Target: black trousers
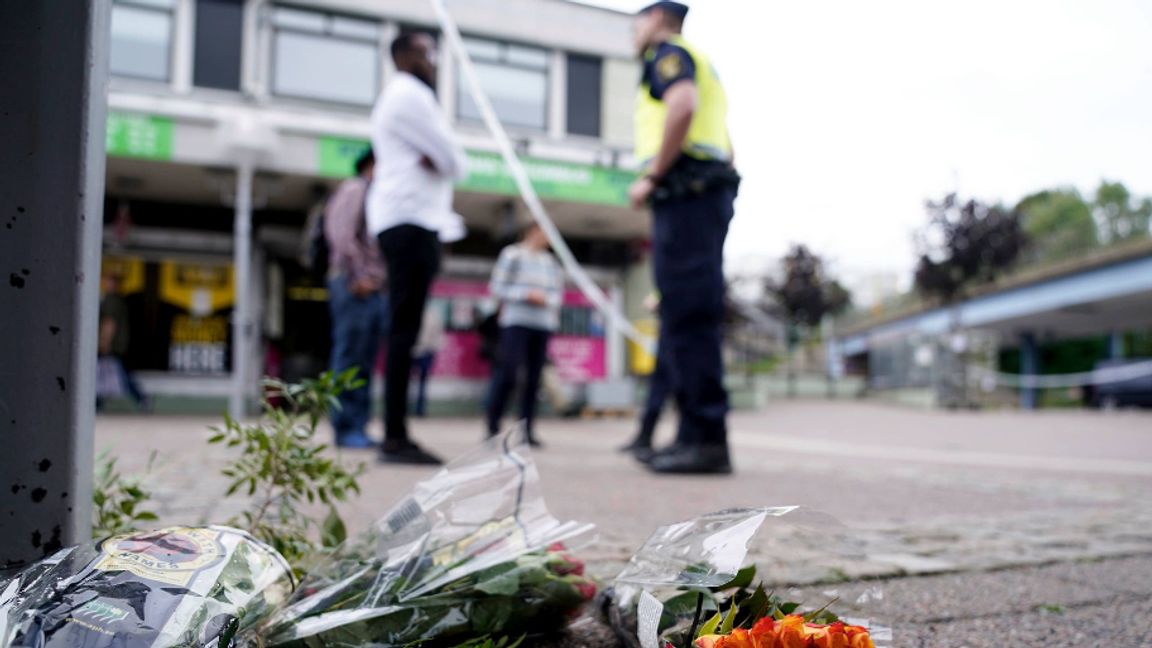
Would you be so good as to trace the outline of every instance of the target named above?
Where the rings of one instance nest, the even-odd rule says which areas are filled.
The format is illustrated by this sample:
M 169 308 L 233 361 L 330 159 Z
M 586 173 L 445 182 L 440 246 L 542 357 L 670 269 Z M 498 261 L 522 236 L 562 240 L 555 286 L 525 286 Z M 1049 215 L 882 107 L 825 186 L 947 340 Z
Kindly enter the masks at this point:
M 440 268 L 442 251 L 437 233 L 414 225 L 401 225 L 379 233 L 378 242 L 387 267 L 390 308 L 390 333 L 387 346 L 387 361 L 385 375 L 385 445 L 396 445 L 408 442 L 408 395 L 412 364 L 412 352 L 417 342 L 431 285 Z
M 498 353 L 499 357 L 494 370 L 488 406 L 487 421 L 489 435 L 498 433 L 501 421 L 522 369 L 524 377 L 520 415 L 525 424 L 527 436 L 532 437 L 537 406 L 537 397 L 547 354 L 547 348 L 551 333 L 547 331 L 525 327 L 511 326 L 502 329 Z
M 723 274 L 723 247 L 734 210 L 735 188 L 722 188 L 657 203 L 653 206 L 653 264 L 656 285 L 661 294 L 660 358 L 665 360 L 680 414 L 677 443 L 689 445 L 718 445 L 727 443 L 728 395 L 724 386 L 724 368 L 722 356 L 722 330 L 726 289 Z
M 649 445 L 652 443 L 655 431 L 667 400 L 673 393 L 673 386 L 670 373 L 669 360 L 664 350 L 664 345 L 659 344 L 657 348 L 657 359 L 655 368 L 649 380 L 649 389 L 644 410 L 641 419 L 638 440 Z

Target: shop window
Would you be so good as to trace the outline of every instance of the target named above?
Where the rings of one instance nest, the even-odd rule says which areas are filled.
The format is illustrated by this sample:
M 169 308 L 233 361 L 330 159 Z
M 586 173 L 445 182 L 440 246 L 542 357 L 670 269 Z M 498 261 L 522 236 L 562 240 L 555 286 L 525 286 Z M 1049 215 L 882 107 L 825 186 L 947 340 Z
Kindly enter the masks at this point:
M 376 21 L 281 6 L 272 9 L 272 42 L 273 52 L 272 93 L 281 96 L 365 106 L 372 105 L 380 89 L 381 24 Z
M 241 83 L 241 67 L 243 32 L 243 0 L 197 0 L 195 25 L 194 86 L 226 90 L 239 90 Z
M 469 37 L 464 39 L 481 84 L 501 121 L 509 126 L 546 131 L 548 122 L 549 68 L 550 56 L 548 51 L 543 49 Z M 459 99 L 457 113 L 459 119 L 477 121 L 482 119 L 479 108 L 461 75 L 457 75 Z
M 594 137 L 601 137 L 602 78 L 602 59 L 595 57 L 570 54 L 567 57 L 567 130 L 570 134 Z
M 111 73 L 117 76 L 164 82 L 169 81 L 171 73 L 171 56 L 175 0 L 115 0 L 112 8 L 110 66 Z

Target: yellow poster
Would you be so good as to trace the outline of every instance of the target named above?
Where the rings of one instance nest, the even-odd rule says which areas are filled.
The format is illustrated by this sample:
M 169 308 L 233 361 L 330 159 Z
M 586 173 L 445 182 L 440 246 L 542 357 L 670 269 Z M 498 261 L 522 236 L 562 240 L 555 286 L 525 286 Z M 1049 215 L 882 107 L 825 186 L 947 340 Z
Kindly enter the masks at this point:
M 126 295 L 142 292 L 145 286 L 145 264 L 142 259 L 134 257 L 104 256 L 101 263 L 101 277 L 112 275 L 119 278 L 120 282 L 118 293 Z
M 235 299 L 234 274 L 230 265 L 197 264 L 171 261 L 160 263 L 160 295 L 162 300 L 178 307 L 193 316 L 204 317 L 216 312 L 233 306 Z
M 160 296 L 163 301 L 181 310 L 172 320 L 169 350 L 169 370 L 179 373 L 213 375 L 227 373 L 229 326 L 228 316 L 221 312 L 233 307 L 235 302 L 234 274 L 230 265 L 192 263 L 167 261 L 160 264 Z

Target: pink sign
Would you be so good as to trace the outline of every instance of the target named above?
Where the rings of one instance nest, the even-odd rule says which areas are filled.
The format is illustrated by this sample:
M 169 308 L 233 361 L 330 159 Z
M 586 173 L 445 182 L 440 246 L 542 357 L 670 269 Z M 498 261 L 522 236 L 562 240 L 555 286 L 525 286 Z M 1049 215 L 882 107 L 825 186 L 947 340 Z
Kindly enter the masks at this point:
M 438 280 L 432 287 L 432 299 L 444 303 L 446 322 L 445 345 L 437 355 L 433 370 L 433 376 L 448 378 L 487 379 L 491 372 L 490 366 L 479 357 L 480 337 L 475 330 L 475 314 L 477 306 L 488 299 L 487 282 L 456 279 Z M 564 330 L 554 335 L 549 345 L 549 356 L 562 380 L 575 383 L 584 383 L 603 379 L 607 373 L 606 345 L 601 326 L 586 325 L 584 330 Z M 598 321 L 591 312 L 583 313 L 578 311 L 591 311 L 593 305 L 579 291 L 567 289 L 564 300 L 565 315 L 586 315 L 582 317 L 565 316 L 565 322 L 576 321 L 577 325 L 565 324 L 570 328 L 580 328 L 579 323 Z

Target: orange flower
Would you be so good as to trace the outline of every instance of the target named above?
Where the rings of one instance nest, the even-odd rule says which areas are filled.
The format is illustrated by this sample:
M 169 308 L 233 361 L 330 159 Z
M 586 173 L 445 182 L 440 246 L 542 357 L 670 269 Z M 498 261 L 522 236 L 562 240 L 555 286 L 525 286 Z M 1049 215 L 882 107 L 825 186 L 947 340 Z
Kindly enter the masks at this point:
M 844 624 L 840 623 L 835 623 L 827 626 L 823 626 L 812 624 L 807 625 L 807 629 L 810 633 L 815 648 L 850 648 L 848 636 L 844 629 Z
M 868 629 L 861 626 L 846 625 L 845 630 L 849 637 L 850 641 L 850 648 L 874 648 Z
M 776 634 L 777 621 L 769 616 L 760 620 L 755 624 L 750 632 L 754 639 L 756 648 L 777 648 L 781 645 L 778 640 Z
M 777 636 L 779 648 L 809 648 L 810 644 L 805 630 L 805 626 L 803 617 L 798 615 L 789 615 L 778 622 Z
M 734 630 L 729 636 L 710 635 L 696 639 L 695 648 L 874 648 L 866 627 L 847 625 L 840 622 L 828 625 L 805 623 L 802 616 L 791 615 L 779 620 L 765 618 L 758 621 L 750 631 L 741 629 Z

